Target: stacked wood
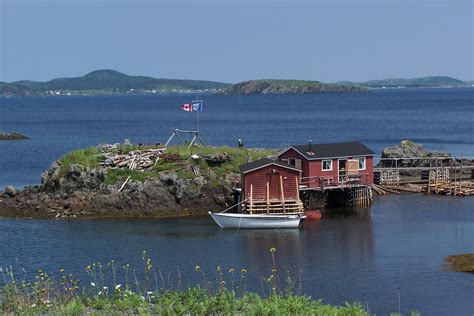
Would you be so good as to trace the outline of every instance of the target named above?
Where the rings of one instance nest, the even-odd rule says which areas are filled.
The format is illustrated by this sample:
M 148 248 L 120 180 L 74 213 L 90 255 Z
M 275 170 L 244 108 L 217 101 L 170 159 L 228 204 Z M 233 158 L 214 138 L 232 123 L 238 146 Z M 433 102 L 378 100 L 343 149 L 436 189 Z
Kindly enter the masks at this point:
M 220 154 L 204 155 L 203 154 L 203 158 L 206 162 L 215 163 L 220 163 L 230 161 L 232 160 L 232 158 L 228 153 L 224 152 Z
M 410 193 L 419 193 L 423 192 L 423 188 L 421 186 L 411 185 L 407 185 L 405 186 L 382 186 L 383 189 L 388 190 L 396 191 L 399 193 L 405 192 Z
M 116 154 L 106 153 L 102 154 L 103 159 L 102 166 L 113 168 L 127 168 L 131 170 L 144 170 L 152 168 L 154 166 L 164 153 L 166 149 L 164 148 L 160 148 L 158 149 L 151 149 L 130 151 L 129 153 L 125 154 Z
M 379 185 L 375 184 L 374 184 L 370 185 L 370 186 L 374 192 L 378 195 L 384 195 L 388 194 L 388 192 L 382 189 Z
M 424 190 L 422 186 L 413 184 L 406 184 L 402 186 L 401 185 L 397 186 L 389 185 L 380 185 L 372 184 L 371 187 L 376 194 L 381 195 L 385 195 L 390 193 L 394 194 L 409 193 L 422 193 Z
M 452 195 L 467 196 L 474 195 L 474 182 L 468 181 L 460 181 L 458 182 L 442 183 L 435 186 L 428 186 L 427 188 L 430 193 L 443 194 L 448 195 Z

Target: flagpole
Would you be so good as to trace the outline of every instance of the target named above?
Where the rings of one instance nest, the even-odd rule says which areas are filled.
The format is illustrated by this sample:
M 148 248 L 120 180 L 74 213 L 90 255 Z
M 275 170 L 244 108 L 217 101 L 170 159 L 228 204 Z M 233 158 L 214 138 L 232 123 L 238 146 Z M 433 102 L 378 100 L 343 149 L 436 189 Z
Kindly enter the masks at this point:
M 199 136 L 199 108 L 196 115 L 197 119 L 197 132 Z M 196 101 L 199 101 L 197 95 L 196 97 Z

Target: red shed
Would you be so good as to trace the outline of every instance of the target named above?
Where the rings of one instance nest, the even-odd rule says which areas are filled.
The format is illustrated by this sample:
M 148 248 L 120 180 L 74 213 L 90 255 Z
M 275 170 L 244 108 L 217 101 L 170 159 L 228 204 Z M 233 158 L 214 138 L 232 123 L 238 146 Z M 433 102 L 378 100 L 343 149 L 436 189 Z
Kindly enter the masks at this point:
M 296 167 L 283 162 L 265 158 L 253 162 L 241 165 L 240 167 L 242 190 L 242 197 L 246 200 L 243 204 L 247 212 L 252 213 L 297 213 L 302 212 L 302 204 L 299 198 L 299 184 L 301 171 Z
M 314 144 L 310 143 L 303 145 L 290 145 L 280 152 L 277 156 L 280 161 L 287 163 L 302 171 L 301 181 L 301 185 L 311 188 L 337 187 L 367 185 L 373 183 L 373 160 L 374 152 L 363 144 L 359 142 L 329 143 L 325 144 Z

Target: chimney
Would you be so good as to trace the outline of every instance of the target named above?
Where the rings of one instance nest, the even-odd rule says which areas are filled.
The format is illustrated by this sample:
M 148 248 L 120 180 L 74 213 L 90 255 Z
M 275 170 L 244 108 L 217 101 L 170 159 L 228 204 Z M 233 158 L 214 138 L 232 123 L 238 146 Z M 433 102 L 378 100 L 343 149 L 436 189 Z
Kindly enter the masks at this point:
M 312 140 L 309 140 L 308 145 L 308 152 L 312 152 Z

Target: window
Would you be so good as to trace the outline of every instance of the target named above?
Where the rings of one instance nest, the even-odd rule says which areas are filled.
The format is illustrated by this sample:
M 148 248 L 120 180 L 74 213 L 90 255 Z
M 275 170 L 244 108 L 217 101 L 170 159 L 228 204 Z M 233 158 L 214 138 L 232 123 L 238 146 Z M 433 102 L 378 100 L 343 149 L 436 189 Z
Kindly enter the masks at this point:
M 364 157 L 357 159 L 359 160 L 359 164 L 358 169 L 361 170 L 365 170 L 366 168 L 366 158 Z
M 332 160 L 323 160 L 322 163 L 322 170 L 325 171 L 331 171 L 332 169 Z
M 295 159 L 293 158 L 289 158 L 288 161 L 289 165 L 295 166 Z

